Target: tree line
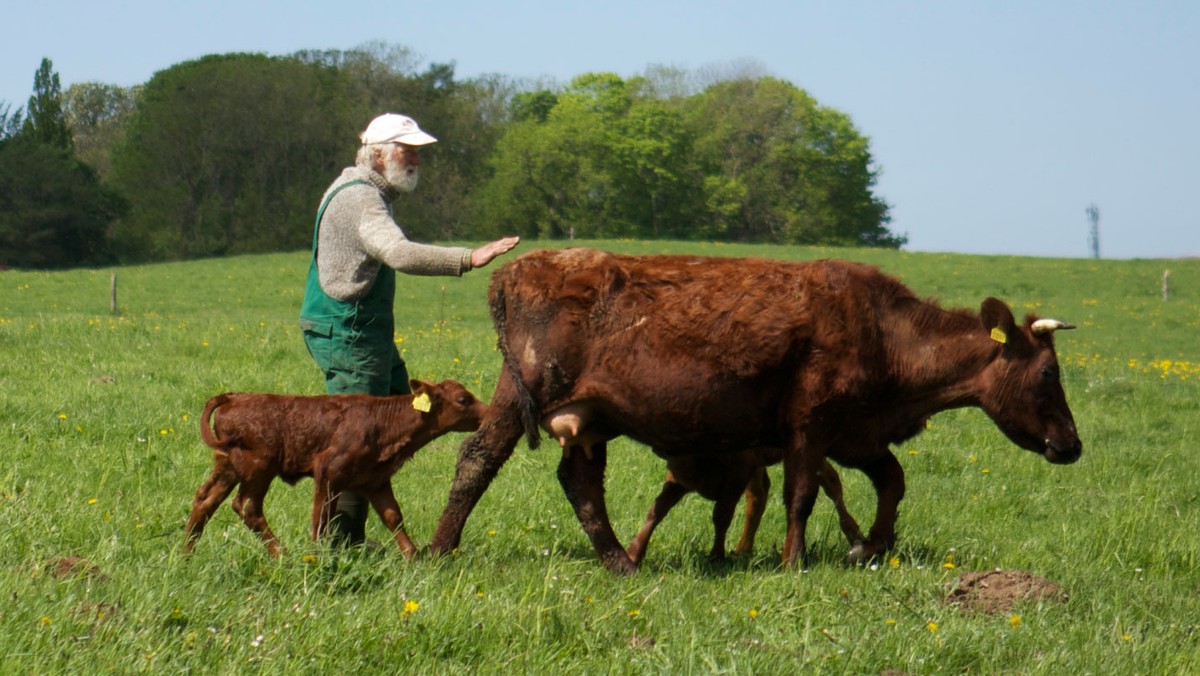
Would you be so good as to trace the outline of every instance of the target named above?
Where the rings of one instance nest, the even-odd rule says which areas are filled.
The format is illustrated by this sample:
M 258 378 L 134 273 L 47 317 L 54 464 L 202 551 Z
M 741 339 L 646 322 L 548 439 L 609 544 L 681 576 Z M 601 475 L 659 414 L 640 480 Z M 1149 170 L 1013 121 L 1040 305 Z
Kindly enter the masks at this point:
M 889 231 L 889 206 L 873 192 L 878 173 L 866 138 L 845 114 L 824 106 L 792 83 L 746 70 L 712 76 L 656 67 L 628 79 L 609 73 L 584 73 L 566 84 L 520 81 L 497 75 L 458 80 L 452 62 L 424 65 L 406 48 L 375 42 L 353 50 L 306 51 L 283 57 L 239 53 L 208 56 L 169 67 L 135 88 L 85 82 L 63 90 L 48 58 L 35 73 L 33 94 L 23 109 L 0 101 L 0 266 L 55 267 L 160 261 L 308 248 L 317 202 L 332 178 L 353 160 L 358 134 L 373 116 L 386 111 L 408 113 L 440 140 L 423 153 L 422 186 L 397 208 L 398 220 L 411 238 L 424 241 L 485 239 L 512 233 L 528 238 L 605 238 L 678 239 L 900 247 L 907 238 Z

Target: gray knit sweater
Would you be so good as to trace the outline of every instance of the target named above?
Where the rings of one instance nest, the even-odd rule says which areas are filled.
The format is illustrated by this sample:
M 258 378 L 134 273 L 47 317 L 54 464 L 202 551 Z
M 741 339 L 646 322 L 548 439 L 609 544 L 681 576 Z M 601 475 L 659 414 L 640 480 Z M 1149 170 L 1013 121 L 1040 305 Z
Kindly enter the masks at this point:
M 353 166 L 345 169 L 322 197 L 322 203 L 332 190 L 351 180 L 366 180 L 370 185 L 354 185 L 340 192 L 328 205 L 319 228 L 317 258 L 320 286 L 328 296 L 345 301 L 360 298 L 370 287 L 383 263 L 406 274 L 458 276 L 471 268 L 470 261 L 471 249 L 459 247 L 444 247 L 417 243 L 408 240 L 392 215 L 392 205 L 398 194 L 379 173 Z

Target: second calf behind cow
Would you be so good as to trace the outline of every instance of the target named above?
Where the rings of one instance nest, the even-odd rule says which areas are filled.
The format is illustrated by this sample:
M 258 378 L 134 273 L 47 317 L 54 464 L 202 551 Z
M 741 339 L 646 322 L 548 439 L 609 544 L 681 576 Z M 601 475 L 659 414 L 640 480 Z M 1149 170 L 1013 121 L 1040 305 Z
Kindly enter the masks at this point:
M 315 540 L 325 532 L 338 494 L 351 489 L 368 498 L 406 557 L 417 553 L 404 528 L 402 515 L 391 486 L 391 476 L 419 449 L 449 431 L 468 432 L 477 430 L 488 408 L 459 383 L 449 379 L 436 384 L 415 380 L 410 383 L 415 394 L 380 397 L 365 395 L 328 395 L 306 396 L 253 393 L 225 393 L 208 400 L 201 418 L 201 437 L 213 450 L 213 470 L 208 480 L 197 490 L 186 526 L 185 550 L 189 552 L 220 504 L 238 487 L 232 506 L 247 526 L 259 535 L 272 556 L 279 556 L 278 542 L 263 513 L 263 499 L 276 476 L 293 485 L 304 476 L 315 479 L 311 534 Z

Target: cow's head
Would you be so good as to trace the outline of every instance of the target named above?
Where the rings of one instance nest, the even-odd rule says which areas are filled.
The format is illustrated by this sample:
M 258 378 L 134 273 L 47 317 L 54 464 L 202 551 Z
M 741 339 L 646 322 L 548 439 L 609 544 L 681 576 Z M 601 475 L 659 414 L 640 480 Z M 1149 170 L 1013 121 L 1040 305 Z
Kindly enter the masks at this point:
M 1027 317 L 1024 326 L 1018 326 L 1006 304 L 994 298 L 988 298 L 981 306 L 981 319 L 984 331 L 1000 346 L 997 355 L 984 373 L 981 407 L 1016 445 L 1041 454 L 1050 462 L 1063 464 L 1075 462 L 1080 456 L 1082 447 L 1060 380 L 1059 366 L 1053 342 L 1053 331 L 1074 328 L 1057 320 Z

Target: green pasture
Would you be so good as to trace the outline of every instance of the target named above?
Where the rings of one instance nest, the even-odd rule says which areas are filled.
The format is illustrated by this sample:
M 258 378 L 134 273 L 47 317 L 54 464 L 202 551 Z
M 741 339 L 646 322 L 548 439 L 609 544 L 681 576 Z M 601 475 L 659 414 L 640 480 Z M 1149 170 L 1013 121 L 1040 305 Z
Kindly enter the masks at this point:
M 903 673 L 1186 674 L 1200 667 L 1200 261 L 1075 260 L 687 243 L 589 242 L 610 250 L 804 259 L 843 256 L 873 262 L 944 305 L 976 308 L 988 294 L 1007 300 L 1019 317 L 1030 311 L 1080 325 L 1057 336 L 1064 381 L 1085 448 L 1078 464 L 1058 467 L 1014 446 L 976 409 L 941 414 L 924 434 L 894 450 L 908 474 L 897 549 L 877 566 L 849 567 L 833 511 L 822 497 L 810 525 L 808 568 L 782 571 L 778 563 L 784 528 L 777 467 L 772 500 L 753 556 L 708 564 L 710 504 L 692 495 L 659 527 L 639 575 L 614 578 L 599 565 L 554 476 L 559 454 L 549 442 L 533 452 L 521 445 L 477 507 L 455 556 L 404 560 L 373 515 L 368 530 L 382 551 L 334 551 L 305 539 L 312 482 L 275 486 L 266 502 L 267 515 L 288 551 L 277 563 L 227 506 L 221 508 L 191 557 L 181 556 L 182 530 L 193 493 L 209 471 L 210 455 L 197 436 L 198 416 L 207 397 L 227 389 L 319 394 L 322 380 L 304 349 L 296 321 L 308 255 L 296 253 L 93 270 L 0 273 L 0 673 L 658 673 Z M 487 270 L 457 278 L 399 278 L 396 338 L 415 378 L 457 378 L 488 400 L 500 365 L 485 304 Z M 393 481 L 414 542 L 426 545 L 447 495 L 461 434 L 427 446 Z M 618 536 L 632 538 L 660 485 L 664 464 L 639 445 L 623 440 L 611 445 L 607 496 Z M 1004 613 L 966 612 L 944 602 L 959 573 L 998 569 L 1026 571 L 1062 586 L 1066 597 L 1023 601 Z M 860 473 L 843 471 L 850 508 L 865 525 L 874 511 L 874 493 Z M 1162 275 L 1170 269 L 1170 300 L 1162 299 Z M 110 308 L 110 284 L 117 275 L 117 312 Z

